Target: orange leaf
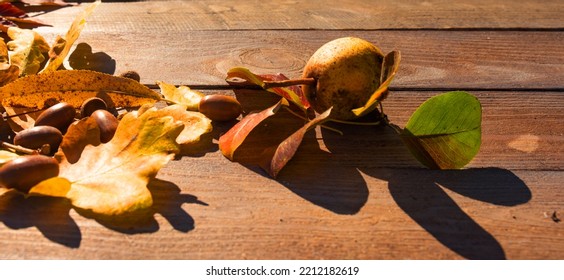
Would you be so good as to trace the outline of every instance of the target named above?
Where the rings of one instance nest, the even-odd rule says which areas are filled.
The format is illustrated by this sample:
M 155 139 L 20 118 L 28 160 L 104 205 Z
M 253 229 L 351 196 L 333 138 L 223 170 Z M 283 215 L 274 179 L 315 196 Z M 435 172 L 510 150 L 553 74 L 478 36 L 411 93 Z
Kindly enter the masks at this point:
M 232 161 L 233 159 L 235 151 L 244 141 L 254 128 L 267 118 L 275 114 L 283 106 L 287 106 L 289 105 L 286 99 L 281 99 L 278 103 L 258 113 L 251 113 L 247 115 L 238 123 L 234 126 L 225 134 L 220 137 L 219 142 L 219 147 L 223 155 Z

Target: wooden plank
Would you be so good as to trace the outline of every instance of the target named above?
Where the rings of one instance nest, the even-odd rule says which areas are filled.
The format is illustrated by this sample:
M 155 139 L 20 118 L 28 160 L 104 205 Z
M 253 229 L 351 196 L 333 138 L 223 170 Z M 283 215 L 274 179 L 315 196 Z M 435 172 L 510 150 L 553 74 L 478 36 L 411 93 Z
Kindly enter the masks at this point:
M 225 75 L 231 67 L 244 66 L 259 73 L 284 73 L 289 77 L 299 77 L 310 55 L 323 44 L 333 39 L 346 36 L 358 36 L 380 46 L 383 51 L 400 50 L 402 54 L 400 70 L 391 86 L 400 88 L 495 89 L 562 89 L 562 77 L 557 73 L 564 73 L 564 32 L 474 31 L 210 31 L 153 34 L 148 38 L 144 32 L 131 33 L 93 32 L 87 28 L 77 43 L 84 43 L 74 57 L 85 56 L 101 62 L 90 61 L 90 65 L 101 65 L 102 70 L 117 73 L 132 69 L 141 72 L 142 82 L 154 84 L 157 80 L 178 84 L 224 84 Z M 53 41 L 55 34 L 47 33 L 46 37 Z M 78 59 L 72 59 L 76 63 L 86 64 Z
M 404 57 L 391 94 L 383 106 L 392 123 L 403 126 L 420 103 L 444 89 L 470 88 L 483 104 L 483 141 L 481 151 L 464 171 L 431 171 L 420 167 L 391 128 L 333 125 L 345 133 L 344 137 L 320 128 L 307 135 L 299 152 L 274 181 L 256 166 L 230 162 L 218 151 L 217 140 L 232 124 L 214 124 L 214 131 L 197 147 L 185 151 L 185 155 L 167 165 L 149 186 L 156 203 L 149 212 L 113 222 L 80 213 L 64 200 L 3 194 L 0 198 L 0 259 L 407 259 L 456 259 L 461 258 L 564 259 L 564 237 L 562 229 L 564 162 L 564 137 L 562 79 L 564 60 L 561 1 L 532 1 L 508 2 L 477 0 L 465 4 L 436 1 L 381 1 L 377 9 L 370 1 L 345 1 L 343 5 L 265 1 L 251 4 L 229 1 L 195 1 L 103 3 L 91 19 L 79 42 L 99 60 L 93 64 L 116 73 L 131 69 L 139 70 L 145 84 L 160 80 L 180 84 L 221 84 L 228 68 L 242 65 L 262 73 L 284 72 L 291 77 L 298 77 L 309 55 L 329 39 L 350 35 L 366 38 L 387 50 L 400 49 Z M 44 14 L 41 18 L 56 25 L 36 29 L 52 42 L 56 34 L 63 34 L 79 7 L 70 7 Z M 259 144 L 282 134 L 295 123 L 282 117 L 261 132 L 269 132 L 238 153 L 239 158 L 248 157 L 261 148 Z M 238 98 L 251 100 L 246 109 L 272 101 L 263 92 L 236 92 Z
M 239 165 L 221 163 L 215 153 L 199 158 L 191 158 L 191 166 L 221 167 L 223 182 L 213 182 L 215 175 L 196 168 L 187 168 L 186 162 L 171 163 L 159 176 L 166 181 L 154 182 L 152 189 L 155 199 L 154 216 L 148 216 L 146 221 L 125 227 L 121 224 L 101 223 L 80 216 L 63 201 L 1 197 L 0 222 L 0 258 L 5 259 L 456 259 L 462 258 L 562 259 L 564 250 L 561 222 L 555 222 L 552 217 L 562 217 L 563 210 L 561 184 L 564 172 L 511 171 L 503 169 L 480 169 L 458 172 L 433 172 L 415 169 L 348 168 L 340 167 L 309 172 L 307 178 L 287 177 L 275 182 Z M 332 183 L 323 180 L 319 175 L 333 179 Z
M 465 1 L 461 3 L 450 1 L 434 0 L 421 2 L 408 0 L 400 1 L 388 0 L 375 2 L 366 0 L 312 1 L 268 1 L 250 2 L 231 0 L 218 0 L 214 1 L 153 1 L 129 3 L 103 3 L 89 21 L 92 29 L 97 31 L 126 33 L 142 30 L 149 36 L 154 33 L 167 32 L 181 32 L 189 30 L 245 30 L 268 29 L 284 30 L 291 29 L 359 29 L 363 30 L 386 29 L 440 29 L 463 28 L 507 28 L 560 29 L 564 27 L 561 17 L 564 11 L 564 4 L 557 0 L 498 1 L 486 0 Z M 42 14 L 41 19 L 57 28 L 67 28 L 72 18 L 82 9 L 82 5 L 75 7 L 68 7 Z
M 476 92 L 484 107 L 483 148 L 477 159 L 464 171 L 432 171 L 420 168 L 391 130 L 366 127 L 343 127 L 346 138 L 319 130 L 308 135 L 298 153 L 276 180 L 270 179 L 258 168 L 230 162 L 220 154 L 212 139 L 197 151 L 167 165 L 150 186 L 155 202 L 151 212 L 132 221 L 107 221 L 84 218 L 66 202 L 56 199 L 34 198 L 25 199 L 9 194 L 0 197 L 0 258 L 113 259 L 424 259 L 491 258 L 528 259 L 563 259 L 564 240 L 561 220 L 564 209 L 563 172 L 562 95 L 543 92 L 524 97 L 522 93 L 494 92 Z M 401 126 L 421 101 L 435 93 L 431 92 L 395 92 L 386 101 L 385 108 L 392 121 Z M 230 126 L 217 124 L 211 138 L 216 138 Z

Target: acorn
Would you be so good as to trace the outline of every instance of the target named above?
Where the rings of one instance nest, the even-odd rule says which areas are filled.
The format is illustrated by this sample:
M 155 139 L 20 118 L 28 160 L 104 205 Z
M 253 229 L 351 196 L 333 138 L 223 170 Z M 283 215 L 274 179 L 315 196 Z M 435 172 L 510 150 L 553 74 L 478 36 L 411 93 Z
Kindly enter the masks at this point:
M 7 162 L 0 167 L 0 186 L 7 188 L 13 188 L 26 193 L 34 186 L 47 179 L 58 176 L 59 172 L 59 165 L 57 160 L 51 157 L 40 155 L 28 155 L 18 157 Z

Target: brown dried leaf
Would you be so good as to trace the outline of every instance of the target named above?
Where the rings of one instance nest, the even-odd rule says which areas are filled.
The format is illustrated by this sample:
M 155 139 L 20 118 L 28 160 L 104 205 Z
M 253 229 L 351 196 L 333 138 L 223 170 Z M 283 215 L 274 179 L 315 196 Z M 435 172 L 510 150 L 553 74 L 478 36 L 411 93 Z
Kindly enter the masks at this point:
M 28 108 L 4 107 L 4 109 L 7 115 L 12 116 L 6 120 L 10 127 L 14 132 L 18 132 L 25 129 L 33 127 L 37 118 L 42 111 L 35 111 Z
M 100 130 L 96 120 L 92 117 L 88 117 L 80 120 L 75 123 L 71 124 L 67 130 L 59 147 L 59 151 L 55 155 L 61 163 L 64 159 L 65 160 L 72 164 L 78 161 L 85 147 L 89 145 L 96 146 L 100 145 Z
M 78 108 L 84 100 L 94 96 L 98 96 L 106 101 L 110 107 L 138 107 L 147 103 L 152 104 L 161 99 L 160 95 L 147 87 L 132 79 L 114 76 L 98 72 L 86 70 L 61 70 L 53 72 L 33 75 L 20 78 L 0 88 L 0 98 L 4 106 L 35 108 L 43 108 L 47 106 L 46 102 L 54 103 L 64 101 Z
M 400 61 L 401 59 L 401 55 L 399 51 L 392 51 L 385 56 L 382 65 L 382 70 L 380 79 L 381 83 L 379 87 L 371 96 L 367 101 L 363 107 L 357 108 L 351 111 L 358 117 L 363 116 L 372 111 L 376 108 L 380 101 L 384 100 L 387 96 L 388 92 L 388 88 L 392 81 L 399 68 Z
M 289 162 L 296 152 L 301 143 L 306 132 L 318 125 L 326 121 L 330 114 L 331 109 L 329 109 L 312 120 L 308 122 L 301 128 L 295 132 L 276 147 L 276 150 L 272 159 L 265 161 L 261 166 L 269 175 L 275 178 L 284 166 Z
M 69 53 L 71 48 L 74 43 L 78 38 L 86 23 L 86 19 L 95 9 L 102 1 L 98 0 L 91 4 L 87 7 L 76 17 L 71 26 L 65 35 L 64 39 L 59 36 L 57 37 L 56 42 L 53 46 L 49 51 L 50 58 L 47 64 L 41 72 L 44 73 L 52 72 L 58 70 Z
M 19 74 L 19 67 L 11 64 L 9 56 L 8 48 L 3 38 L 0 38 L 0 87 L 18 78 Z

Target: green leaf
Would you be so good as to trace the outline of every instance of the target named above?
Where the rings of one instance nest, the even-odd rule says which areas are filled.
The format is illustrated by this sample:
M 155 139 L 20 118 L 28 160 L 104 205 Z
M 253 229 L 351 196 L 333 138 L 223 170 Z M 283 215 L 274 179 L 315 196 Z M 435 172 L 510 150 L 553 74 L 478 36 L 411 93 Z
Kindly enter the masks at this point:
M 460 169 L 470 162 L 478 152 L 481 144 L 481 105 L 476 97 L 463 91 L 453 91 L 436 96 L 429 99 L 421 105 L 411 117 L 401 134 L 402 138 L 411 152 L 423 165 L 433 169 Z

